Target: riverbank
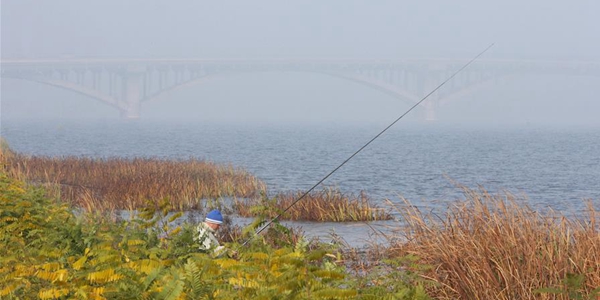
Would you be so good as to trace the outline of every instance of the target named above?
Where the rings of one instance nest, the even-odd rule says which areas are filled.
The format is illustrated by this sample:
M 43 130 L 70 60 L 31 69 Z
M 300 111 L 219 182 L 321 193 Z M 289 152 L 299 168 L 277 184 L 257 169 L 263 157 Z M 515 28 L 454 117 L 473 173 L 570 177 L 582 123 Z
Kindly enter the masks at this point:
M 210 255 L 197 252 L 193 239 L 195 224 L 183 222 L 181 226 L 165 226 L 160 220 L 166 206 L 150 206 L 143 217 L 132 220 L 114 221 L 93 213 L 73 215 L 73 208 L 58 199 L 44 196 L 46 192 L 7 176 L 4 169 L 1 175 L 0 196 L 1 253 L 8 253 L 0 259 L 1 296 L 46 299 L 84 295 L 97 298 L 128 295 L 161 298 L 236 297 L 240 298 L 271 297 L 286 295 L 301 299 L 335 298 L 376 299 L 394 298 L 399 299 L 593 299 L 598 295 L 600 283 L 600 237 L 598 215 L 590 203 L 587 215 L 572 220 L 552 212 L 538 212 L 527 206 L 523 199 L 509 194 L 492 194 L 482 190 L 464 189 L 466 200 L 458 201 L 445 215 L 427 214 L 407 202 L 397 207 L 402 219 L 394 232 L 384 236 L 391 246 L 376 244 L 361 252 L 335 244 L 306 241 L 299 233 L 275 225 L 259 238 L 254 238 L 249 247 L 241 247 L 240 243 L 249 239 L 248 232 L 236 231 L 227 247 L 238 252 L 231 258 L 210 259 Z
M 50 299 L 80 297 L 91 299 L 124 298 L 175 299 L 230 298 L 250 299 L 261 298 L 329 299 L 334 298 L 383 299 L 392 297 L 402 299 L 428 299 L 419 277 L 404 270 L 389 270 L 382 274 L 357 275 L 345 266 L 350 264 L 344 252 L 334 245 L 309 241 L 280 226 L 273 226 L 260 237 L 252 239 L 247 246 L 240 246 L 240 242 L 251 237 L 248 233 L 240 235 L 235 242 L 224 244 L 231 250 L 227 256 L 216 258 L 210 253 L 199 252 L 197 242 L 193 239 L 195 224 L 184 223 L 172 227 L 161 222 L 166 206 L 163 202 L 159 207 L 149 206 L 135 219 L 117 221 L 89 211 L 75 217 L 72 207 L 57 199 L 46 198 L 45 191 L 9 177 L 2 171 L 0 177 L 0 251 L 5 254 L 0 259 L 0 297 Z M 399 282 L 394 278 L 410 275 Z

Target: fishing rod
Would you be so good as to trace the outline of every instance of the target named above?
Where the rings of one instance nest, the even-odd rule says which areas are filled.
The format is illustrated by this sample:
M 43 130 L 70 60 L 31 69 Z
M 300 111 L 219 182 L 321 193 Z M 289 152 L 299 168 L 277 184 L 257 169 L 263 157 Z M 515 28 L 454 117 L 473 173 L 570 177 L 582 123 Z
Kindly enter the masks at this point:
M 293 202 L 286 208 L 276 216 L 256 231 L 254 236 L 252 236 L 245 241 L 242 246 L 246 245 L 251 241 L 253 237 L 258 235 L 274 222 L 277 220 L 294 205 L 305 197 L 334 173 L 370 144 L 395 124 L 406 115 L 419 105 L 431 95 L 452 79 L 459 73 L 466 68 L 473 62 L 490 49 L 495 44 L 493 43 L 486 48 L 474 57 L 435 88 L 426 95 L 409 109 L 391 123 L 355 152 L 329 173 Z

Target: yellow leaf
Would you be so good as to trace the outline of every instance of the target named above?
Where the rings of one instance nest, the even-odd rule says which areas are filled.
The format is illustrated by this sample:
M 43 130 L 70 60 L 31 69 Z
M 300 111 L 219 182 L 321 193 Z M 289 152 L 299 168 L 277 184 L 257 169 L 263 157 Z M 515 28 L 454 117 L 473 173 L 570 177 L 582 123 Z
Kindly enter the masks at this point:
M 68 270 L 64 269 L 60 269 L 62 270 L 55 271 L 53 276 L 54 278 L 53 283 L 54 281 L 65 282 L 68 277 Z
M 281 256 L 290 252 L 290 249 L 284 248 L 280 249 L 279 249 L 274 252 L 274 255 L 277 256 Z
M 174 230 L 169 233 L 169 235 L 175 235 L 182 231 L 181 227 L 176 227 Z
M 87 260 L 87 257 L 85 256 L 83 256 L 75 262 L 73 263 L 72 268 L 76 270 L 80 270 L 83 266 Z
M 60 264 L 56 262 L 52 262 L 54 263 L 47 263 L 40 266 L 43 270 L 48 271 L 54 271 L 59 269 L 60 268 Z
M 227 258 L 223 258 L 225 259 L 218 259 L 214 261 L 221 266 L 223 268 L 227 268 L 238 264 L 238 261 L 237 261 L 233 259 Z
M 128 246 L 133 246 L 144 245 L 145 243 L 145 241 L 141 240 L 128 240 L 127 242 Z
M 53 288 L 51 289 L 41 290 L 38 294 L 39 298 L 44 299 L 55 299 L 66 295 L 70 292 L 69 291 L 68 289 L 57 289 Z
M 95 287 L 94 289 L 93 287 L 92 293 L 97 296 L 101 296 L 104 292 L 105 291 L 105 287 Z
M 40 271 L 36 272 L 35 276 L 41 279 L 43 279 L 49 281 L 53 281 L 53 273 L 51 272 L 46 271 L 42 270 L 38 270 Z
M 86 278 L 92 283 L 100 283 L 113 282 L 123 278 L 123 275 L 119 274 L 115 274 L 114 269 L 107 269 L 107 270 L 89 273 Z
M 0 291 L 0 296 L 5 296 L 10 294 L 15 291 L 20 284 L 17 283 L 13 283 L 6 286 L 2 289 Z
M 249 256 L 250 258 L 258 260 L 267 260 L 269 257 L 269 255 L 265 253 L 261 252 L 257 252 L 253 253 L 250 253 Z
M 240 278 L 235 278 L 231 277 L 233 278 L 229 278 L 229 284 L 236 286 L 250 288 L 258 288 L 259 286 L 258 282 L 254 281 L 256 280 L 251 280 Z

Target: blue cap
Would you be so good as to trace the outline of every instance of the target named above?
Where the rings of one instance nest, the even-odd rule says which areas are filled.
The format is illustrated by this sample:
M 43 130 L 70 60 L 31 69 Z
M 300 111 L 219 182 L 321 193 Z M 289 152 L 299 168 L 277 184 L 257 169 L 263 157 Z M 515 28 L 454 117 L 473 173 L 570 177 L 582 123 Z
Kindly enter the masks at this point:
M 207 215 L 205 221 L 211 223 L 218 224 L 222 224 L 223 222 L 223 218 L 221 212 L 218 210 L 217 209 L 210 211 Z

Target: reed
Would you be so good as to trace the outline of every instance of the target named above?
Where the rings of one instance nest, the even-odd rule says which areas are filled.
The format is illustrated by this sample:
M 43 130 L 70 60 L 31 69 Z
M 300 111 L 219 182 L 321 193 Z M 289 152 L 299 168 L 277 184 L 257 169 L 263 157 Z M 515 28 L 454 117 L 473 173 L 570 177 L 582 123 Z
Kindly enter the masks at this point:
M 4 138 L 0 137 L 0 159 L 3 161 L 8 158 L 14 157 L 15 153 L 11 148 Z
M 590 202 L 587 216 L 580 218 L 568 218 L 554 211 L 538 212 L 526 205 L 524 197 L 518 197 L 509 193 L 491 194 L 486 191 L 463 188 L 467 200 L 458 202 L 441 217 L 423 213 L 406 201 L 404 206 L 396 206 L 407 225 L 399 228 L 405 241 L 393 243 L 389 250 L 391 257 L 400 257 L 410 253 L 420 257 L 422 263 L 433 266 L 432 270 L 424 275 L 439 283 L 429 291 L 435 298 L 444 299 L 567 299 L 571 297 L 586 299 L 598 296 L 596 288 L 600 287 L 600 236 L 597 214 Z M 571 280 L 577 277 L 579 281 Z
M 320 191 L 310 193 L 284 213 L 280 218 L 288 220 L 322 221 L 338 222 L 388 220 L 391 219 L 391 215 L 383 209 L 378 207 L 372 203 L 371 199 L 363 192 L 358 195 L 342 193 L 338 188 L 326 188 Z M 273 199 L 268 199 L 264 197 L 241 200 L 234 201 L 234 208 L 241 216 L 248 217 L 252 217 L 257 215 L 257 211 L 256 207 L 266 207 L 268 212 L 268 217 L 272 218 L 288 207 L 304 193 L 297 190 L 297 192 L 288 192 L 278 193 Z
M 56 186 L 50 189 L 63 200 L 80 207 L 92 209 L 136 209 L 142 207 L 147 199 L 159 199 L 168 198 L 171 202 L 171 208 L 176 210 L 193 209 L 202 209 L 203 199 L 214 199 L 224 197 L 253 197 L 266 189 L 265 184 L 244 170 L 230 166 L 223 166 L 210 162 L 193 159 L 181 160 L 167 160 L 152 158 L 108 158 L 60 157 L 25 156 L 18 154 L 2 156 L 3 163 L 12 175 L 33 183 Z

